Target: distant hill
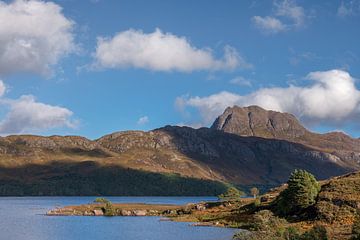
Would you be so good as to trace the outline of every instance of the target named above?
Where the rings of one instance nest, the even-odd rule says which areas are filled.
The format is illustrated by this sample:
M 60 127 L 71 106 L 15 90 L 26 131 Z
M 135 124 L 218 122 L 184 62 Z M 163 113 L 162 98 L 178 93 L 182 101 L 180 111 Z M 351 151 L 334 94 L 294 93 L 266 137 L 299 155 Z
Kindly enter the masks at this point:
M 49 193 L 46 189 L 46 183 L 53 183 L 47 187 L 58 189 L 72 185 L 74 189 L 69 192 L 53 191 L 50 195 L 89 195 L 106 193 L 110 195 L 137 195 L 132 191 L 117 191 L 115 186 L 126 185 L 122 176 L 126 176 L 127 181 L 138 184 L 136 188 L 146 185 L 149 190 L 153 186 L 165 186 L 166 178 L 158 182 L 152 178 L 143 178 L 133 173 L 140 172 L 148 176 L 154 173 L 159 175 L 172 174 L 185 181 L 208 180 L 203 182 L 207 187 L 203 195 L 220 192 L 221 182 L 229 182 L 238 185 L 259 185 L 274 186 L 286 181 L 291 171 L 296 168 L 305 169 L 315 174 L 320 180 L 360 169 L 360 140 L 352 138 L 342 133 L 317 134 L 307 131 L 292 114 L 268 111 L 256 106 L 240 108 L 236 106 L 231 108 L 227 108 L 223 114 L 217 118 L 211 128 L 194 129 L 187 127 L 168 126 L 147 132 L 139 131 L 127 131 L 110 134 L 94 140 L 76 136 L 55 136 L 47 137 L 27 135 L 0 137 L 0 194 L 5 195 L 16 195 L 19 188 L 28 189 L 25 195 L 36 195 Z M 108 175 L 110 169 L 115 170 L 109 175 L 117 177 L 111 179 L 99 176 Z M 86 184 L 76 187 L 79 182 L 92 182 L 84 189 Z M 29 190 L 33 186 L 41 186 L 42 190 Z M 164 195 L 173 194 L 170 190 L 160 192 Z M 100 187 L 96 185 L 98 181 L 106 181 Z M 166 186 L 169 188 L 179 186 L 175 184 Z M 146 191 L 145 196 L 152 191 Z M 192 191 L 185 194 L 191 195 Z

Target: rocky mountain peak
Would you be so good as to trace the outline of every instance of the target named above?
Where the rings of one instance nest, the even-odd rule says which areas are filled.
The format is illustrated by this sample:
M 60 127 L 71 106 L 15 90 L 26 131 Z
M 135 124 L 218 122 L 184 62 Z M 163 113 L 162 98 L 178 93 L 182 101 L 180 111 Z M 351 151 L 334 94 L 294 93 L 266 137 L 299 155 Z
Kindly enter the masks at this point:
M 254 136 L 267 138 L 290 139 L 300 137 L 307 133 L 307 131 L 299 122 L 294 115 L 287 113 L 283 113 L 274 111 L 266 110 L 258 106 L 240 107 L 236 106 L 226 108 L 223 114 L 216 119 L 211 128 L 214 129 L 243 136 Z

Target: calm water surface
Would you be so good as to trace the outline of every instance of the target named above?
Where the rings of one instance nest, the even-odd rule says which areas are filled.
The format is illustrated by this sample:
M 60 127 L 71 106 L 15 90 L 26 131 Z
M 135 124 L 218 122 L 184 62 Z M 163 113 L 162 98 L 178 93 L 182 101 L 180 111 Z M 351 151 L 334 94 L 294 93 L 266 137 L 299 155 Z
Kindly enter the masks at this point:
M 187 223 L 181 223 L 166 221 L 159 221 L 160 217 L 106 217 L 48 216 L 44 215 L 47 211 L 56 207 L 89 203 L 93 201 L 96 197 L 0 197 L 0 240 L 77 240 L 81 239 L 98 240 L 197 240 L 230 240 L 235 231 L 234 229 L 219 228 L 211 227 L 194 227 Z M 181 197 L 107 197 L 113 202 L 123 202 L 177 204 L 193 203 L 203 201 L 215 200 L 215 198 Z

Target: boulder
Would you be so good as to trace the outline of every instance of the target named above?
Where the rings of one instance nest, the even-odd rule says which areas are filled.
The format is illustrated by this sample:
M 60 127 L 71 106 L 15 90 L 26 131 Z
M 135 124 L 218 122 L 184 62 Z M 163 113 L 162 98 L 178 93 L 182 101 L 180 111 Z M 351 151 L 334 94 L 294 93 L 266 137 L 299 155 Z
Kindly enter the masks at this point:
M 104 212 L 100 209 L 97 209 L 93 210 L 94 215 L 97 216 L 103 216 L 104 214 Z
M 147 211 L 145 210 L 134 210 L 133 212 L 134 216 L 146 216 L 147 215 Z
M 124 216 L 132 216 L 132 212 L 128 210 L 121 210 L 121 215 Z

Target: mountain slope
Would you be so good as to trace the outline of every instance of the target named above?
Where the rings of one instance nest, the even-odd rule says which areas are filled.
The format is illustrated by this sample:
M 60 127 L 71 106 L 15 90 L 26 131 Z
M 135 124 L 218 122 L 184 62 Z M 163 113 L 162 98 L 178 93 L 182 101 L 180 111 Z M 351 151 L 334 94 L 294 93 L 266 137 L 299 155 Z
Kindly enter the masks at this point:
M 281 139 L 302 144 L 321 151 L 329 153 L 341 159 L 354 166 L 358 166 L 360 163 L 360 140 L 352 138 L 341 132 L 334 132 L 323 134 L 319 134 L 311 132 L 304 128 L 295 117 L 291 114 L 272 111 L 268 111 L 257 106 L 242 107 L 234 106 L 225 110 L 224 113 L 217 118 L 211 128 L 225 132 L 235 134 L 241 136 L 254 136 L 272 139 Z
M 127 174 L 126 169 L 140 171 L 146 173 L 176 174 L 180 177 L 229 182 L 241 185 L 268 185 L 272 186 L 286 181 L 290 172 L 297 168 L 305 169 L 315 174 L 319 179 L 323 179 L 360 169 L 360 140 L 351 138 L 341 133 L 317 134 L 307 130 L 290 114 L 267 111 L 255 106 L 245 108 L 234 107 L 226 109 L 224 113 L 218 117 L 211 128 L 194 129 L 187 127 L 168 126 L 147 132 L 137 131 L 118 132 L 104 136 L 96 140 L 90 140 L 82 137 L 72 136 L 58 136 L 44 137 L 27 135 L 0 137 L 0 182 L 14 181 L 19 185 L 24 185 L 32 183 L 51 181 L 63 181 L 68 176 L 72 181 L 66 183 L 71 185 L 79 176 L 82 181 L 96 182 L 96 177 L 107 169 L 117 169 L 124 175 L 136 182 L 136 174 Z M 116 177 L 114 181 L 120 181 L 121 177 Z M 79 188 L 76 192 L 81 193 L 83 188 Z M 77 166 L 76 171 L 71 166 Z M 88 165 L 97 167 L 83 167 Z

